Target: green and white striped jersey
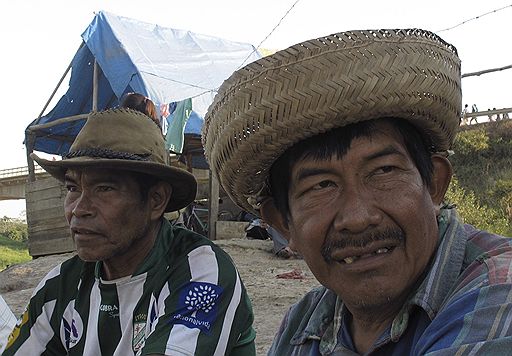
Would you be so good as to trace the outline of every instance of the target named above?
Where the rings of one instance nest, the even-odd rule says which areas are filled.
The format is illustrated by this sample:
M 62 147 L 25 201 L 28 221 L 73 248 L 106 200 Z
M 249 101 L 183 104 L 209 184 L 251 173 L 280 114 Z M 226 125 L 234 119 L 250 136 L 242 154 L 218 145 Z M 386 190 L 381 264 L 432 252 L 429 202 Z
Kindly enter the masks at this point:
M 105 281 L 100 278 L 101 262 L 85 263 L 76 256 L 55 267 L 39 284 L 34 291 L 28 306 L 10 337 L 4 355 L 54 355 L 117 356 L 159 354 L 170 355 L 255 355 L 253 320 L 251 304 L 234 264 L 228 255 L 209 240 L 189 230 L 173 227 L 165 219 L 153 249 L 133 275 L 111 281 Z

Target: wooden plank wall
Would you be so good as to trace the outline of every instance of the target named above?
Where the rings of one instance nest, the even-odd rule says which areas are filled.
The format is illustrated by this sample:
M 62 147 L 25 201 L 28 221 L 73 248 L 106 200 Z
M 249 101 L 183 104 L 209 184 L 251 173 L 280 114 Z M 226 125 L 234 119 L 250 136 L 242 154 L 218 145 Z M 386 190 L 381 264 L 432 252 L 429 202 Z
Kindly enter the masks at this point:
M 27 183 L 26 190 L 26 208 L 28 231 L 28 242 L 29 252 L 32 257 L 75 251 L 75 247 L 69 232 L 69 228 L 65 218 L 63 205 L 66 191 L 62 184 L 53 177 L 50 177 Z

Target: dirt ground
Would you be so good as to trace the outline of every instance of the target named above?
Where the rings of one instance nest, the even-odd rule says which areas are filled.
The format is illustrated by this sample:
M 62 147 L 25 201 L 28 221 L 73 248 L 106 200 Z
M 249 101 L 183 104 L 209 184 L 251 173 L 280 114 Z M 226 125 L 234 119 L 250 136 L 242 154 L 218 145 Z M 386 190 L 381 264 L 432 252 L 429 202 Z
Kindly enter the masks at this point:
M 289 260 L 278 258 L 271 253 L 272 241 L 237 239 L 230 240 L 218 240 L 217 244 L 223 248 L 233 259 L 245 284 L 252 301 L 255 318 L 254 326 L 257 334 L 256 341 L 257 355 L 266 355 L 276 331 L 284 314 L 290 305 L 295 302 L 318 283 L 303 260 Z M 72 254 L 63 254 L 38 258 L 29 262 L 12 266 L 0 272 L 0 292 L 17 317 L 22 313 L 30 297 L 32 290 L 49 270 L 59 263 L 72 256 Z M 293 272 L 290 276 L 298 276 L 298 279 L 286 278 L 278 278 L 282 273 Z

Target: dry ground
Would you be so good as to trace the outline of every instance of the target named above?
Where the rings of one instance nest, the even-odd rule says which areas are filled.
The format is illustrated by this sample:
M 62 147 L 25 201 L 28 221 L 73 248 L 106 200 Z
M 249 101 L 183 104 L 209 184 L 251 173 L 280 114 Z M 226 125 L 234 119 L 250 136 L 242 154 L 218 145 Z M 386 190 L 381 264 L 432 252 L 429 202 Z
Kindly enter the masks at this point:
M 265 355 L 272 341 L 273 337 L 288 306 L 295 302 L 310 289 L 318 284 L 303 260 L 286 260 L 275 257 L 271 251 L 272 245 L 271 241 L 239 239 L 218 240 L 217 244 L 230 254 L 238 268 L 252 301 L 255 318 L 256 339 L 257 355 Z M 0 292 L 15 314 L 20 315 L 29 299 L 33 289 L 45 274 L 55 265 L 72 256 L 72 254 L 63 254 L 38 258 L 29 262 L 13 266 L 0 272 Z M 277 275 L 292 271 L 296 269 L 301 270 L 303 279 L 287 279 L 277 278 Z

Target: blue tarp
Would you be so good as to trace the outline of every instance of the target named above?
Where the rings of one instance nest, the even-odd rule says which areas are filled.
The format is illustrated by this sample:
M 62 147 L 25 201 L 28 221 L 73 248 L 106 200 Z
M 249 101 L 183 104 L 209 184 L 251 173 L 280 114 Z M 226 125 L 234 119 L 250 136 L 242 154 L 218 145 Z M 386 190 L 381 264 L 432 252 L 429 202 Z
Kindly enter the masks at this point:
M 92 108 L 93 70 L 95 58 L 101 69 L 98 82 L 98 111 L 119 105 L 119 100 L 126 92 L 139 92 L 150 98 L 157 107 L 191 98 L 193 112 L 185 128 L 185 134 L 199 135 L 205 113 L 221 83 L 240 67 L 259 58 L 260 55 L 251 44 L 235 42 L 205 35 L 196 34 L 189 31 L 166 28 L 105 12 L 99 12 L 82 35 L 83 45 L 76 53 L 72 61 L 71 75 L 67 92 L 60 99 L 55 107 L 43 117 L 32 122 L 29 126 L 48 123 L 61 118 L 90 113 Z M 83 125 L 84 120 L 57 125 L 37 132 L 34 150 L 52 154 L 63 155 L 68 152 L 71 143 Z

